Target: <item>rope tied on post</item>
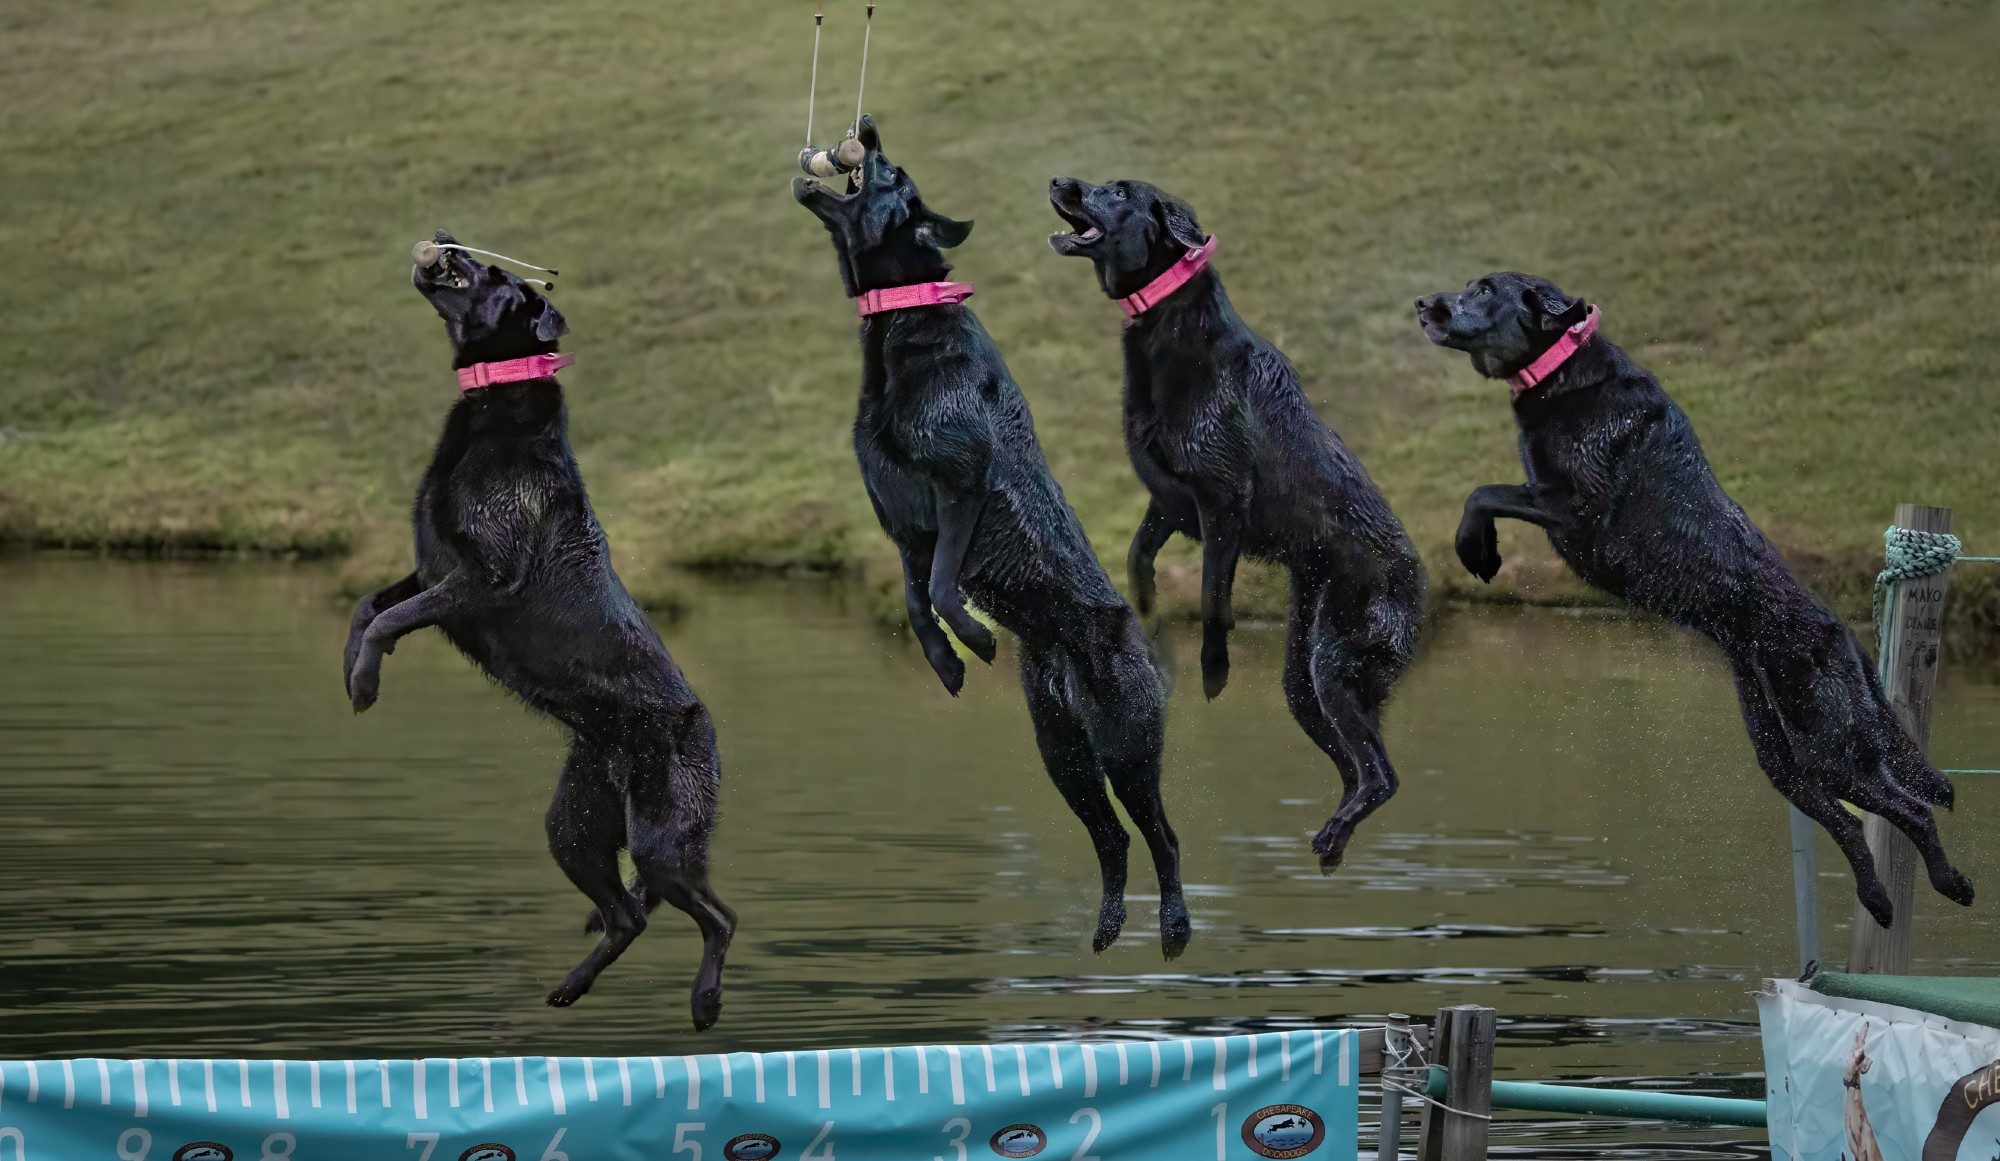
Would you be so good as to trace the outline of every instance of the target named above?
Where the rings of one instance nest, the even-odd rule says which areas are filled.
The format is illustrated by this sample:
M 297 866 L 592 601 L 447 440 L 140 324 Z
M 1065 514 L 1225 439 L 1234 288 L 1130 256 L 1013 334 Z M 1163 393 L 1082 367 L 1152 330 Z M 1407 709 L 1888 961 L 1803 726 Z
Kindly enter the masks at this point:
M 1885 551 L 1885 567 L 1877 576 L 1874 587 L 1871 618 L 1876 630 L 1878 654 L 1884 646 L 1887 628 L 1884 615 L 1891 586 L 1898 582 L 1940 575 L 1953 564 L 1961 562 L 1991 563 L 2000 561 L 2000 557 L 1962 555 L 1962 541 L 1954 534 L 1931 532 L 1891 525 L 1884 531 Z

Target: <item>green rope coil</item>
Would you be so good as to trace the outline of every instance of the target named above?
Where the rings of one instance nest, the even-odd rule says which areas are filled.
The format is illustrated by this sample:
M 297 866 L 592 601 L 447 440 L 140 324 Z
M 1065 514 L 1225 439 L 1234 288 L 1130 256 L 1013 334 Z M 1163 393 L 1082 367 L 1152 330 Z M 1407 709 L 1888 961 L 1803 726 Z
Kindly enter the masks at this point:
M 1897 582 L 1939 575 L 1960 559 L 1962 544 L 1957 536 L 1947 533 L 1929 532 L 1892 525 L 1885 530 L 1885 566 L 1875 580 L 1871 618 L 1876 630 L 1879 657 L 1886 646 L 1887 627 L 1884 617 L 1890 586 Z

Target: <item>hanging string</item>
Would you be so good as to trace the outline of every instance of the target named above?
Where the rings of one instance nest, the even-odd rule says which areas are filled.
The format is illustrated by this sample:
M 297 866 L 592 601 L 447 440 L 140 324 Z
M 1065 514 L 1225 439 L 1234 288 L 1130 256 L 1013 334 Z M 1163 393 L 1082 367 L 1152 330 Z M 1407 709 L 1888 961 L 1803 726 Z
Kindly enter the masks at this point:
M 860 68 L 860 77 L 857 93 L 857 108 L 851 132 L 857 134 L 863 110 L 863 97 L 865 93 L 865 84 L 870 40 L 872 35 L 872 18 L 876 5 L 872 0 L 867 4 L 864 34 L 864 43 Z
M 807 132 L 805 142 L 809 149 L 813 143 L 814 106 L 816 98 L 817 78 L 817 67 L 819 55 L 824 12 L 824 0 L 819 0 L 815 16 L 815 32 L 809 92 Z

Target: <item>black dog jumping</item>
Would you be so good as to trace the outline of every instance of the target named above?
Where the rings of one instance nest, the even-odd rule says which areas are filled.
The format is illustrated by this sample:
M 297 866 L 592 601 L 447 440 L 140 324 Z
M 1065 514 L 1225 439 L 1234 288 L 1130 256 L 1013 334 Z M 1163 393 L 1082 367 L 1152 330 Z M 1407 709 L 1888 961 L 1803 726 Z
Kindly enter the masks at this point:
M 1851 631 L 1804 589 L 1775 548 L 1714 479 L 1689 420 L 1651 375 L 1595 331 L 1597 309 L 1533 275 L 1497 272 L 1459 291 L 1417 299 L 1417 319 L 1433 343 L 1467 352 L 1480 375 L 1512 380 L 1526 485 L 1484 485 L 1470 493 L 1455 542 L 1466 569 L 1489 582 L 1500 567 L 1495 517 L 1527 521 L 1543 528 L 1556 552 L 1584 581 L 1715 641 L 1729 660 L 1749 733 L 1761 767 L 1782 794 L 1832 835 L 1852 865 L 1858 897 L 1880 924 L 1891 923 L 1891 906 L 1856 818 L 1841 806 L 1843 800 L 1888 819 L 1917 845 L 1935 890 L 1962 905 L 1973 900 L 1972 884 L 1946 860 L 1929 806 L 1951 806 L 1953 788 L 1924 758 L 1897 721 Z
M 1142 614 L 1154 601 L 1154 557 L 1176 531 L 1202 543 L 1202 669 L 1207 697 L 1217 697 L 1227 680 L 1232 583 L 1240 554 L 1286 566 L 1292 591 L 1283 686 L 1292 716 L 1338 767 L 1344 786 L 1341 804 L 1313 840 L 1324 869 L 1338 865 L 1357 826 L 1396 792 L 1397 779 L 1380 735 L 1381 706 L 1414 654 L 1427 586 L 1419 557 L 1401 525 L 1360 464 L 1313 410 L 1287 357 L 1240 320 L 1207 257 L 1212 247 L 1187 204 L 1143 182 L 1117 181 L 1098 187 L 1059 176 L 1050 183 L 1053 208 L 1077 231 L 1050 237 L 1057 253 L 1091 258 L 1103 290 L 1126 307 L 1124 425 L 1128 454 L 1152 498 L 1128 555 L 1130 581 Z
M 940 250 L 962 243 L 971 227 L 929 211 L 909 177 L 884 156 L 874 121 L 864 117 L 857 130 L 867 156 L 842 195 L 806 178 L 795 179 L 793 194 L 832 234 L 846 292 L 861 301 L 862 388 L 854 438 L 863 479 L 879 520 L 902 554 L 909 621 L 934 671 L 955 696 L 965 669 L 937 620 L 989 664 L 996 653 L 994 637 L 964 606 L 968 597 L 1020 639 L 1022 680 L 1046 771 L 1090 834 L 1101 864 L 1103 892 L 1094 948 L 1108 948 L 1123 924 L 1128 837 L 1104 788 L 1107 778 L 1150 847 L 1159 879 L 1162 948 L 1170 959 L 1184 949 L 1191 929 L 1179 876 L 1179 850 L 1158 791 L 1167 694 L 1137 617 L 1112 586 L 1043 459 L 1026 403 L 977 316 L 958 302 L 971 288 L 942 282 L 951 269 Z
M 646 926 L 648 911 L 662 899 L 690 915 L 701 931 L 705 949 L 691 995 L 694 1026 L 706 1030 L 720 1015 L 723 964 L 736 918 L 708 886 L 708 852 L 721 776 L 710 716 L 615 573 L 567 440 L 564 398 L 552 372 L 568 360 L 553 355 L 567 324 L 553 306 L 512 273 L 474 261 L 459 249 L 443 248 L 432 265 L 413 268 L 413 283 L 444 320 L 463 385 L 414 504 L 417 571 L 359 601 L 345 653 L 345 681 L 357 713 L 376 701 L 383 658 L 403 635 L 432 624 L 497 682 L 573 731 L 570 751 L 546 820 L 550 849 L 559 866 L 597 908 L 588 928 L 604 932 L 598 945 L 547 998 L 554 1007 L 573 1004 Z M 620 881 L 619 850 L 630 850 L 638 874 L 630 888 Z

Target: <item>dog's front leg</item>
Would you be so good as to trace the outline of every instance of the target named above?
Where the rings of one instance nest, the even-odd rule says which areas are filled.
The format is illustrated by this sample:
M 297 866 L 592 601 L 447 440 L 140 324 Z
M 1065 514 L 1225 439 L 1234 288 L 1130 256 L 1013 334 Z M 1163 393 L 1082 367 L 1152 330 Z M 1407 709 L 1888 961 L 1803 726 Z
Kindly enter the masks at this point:
M 1555 522 L 1536 502 L 1529 486 L 1492 484 L 1478 487 L 1467 497 L 1461 522 L 1455 537 L 1455 550 L 1465 568 L 1484 582 L 1490 582 L 1502 564 L 1497 545 L 1496 517 L 1522 520 L 1548 529 Z
M 350 700 L 356 713 L 365 711 L 376 701 L 379 691 L 380 669 L 384 656 L 392 652 L 398 640 L 409 633 L 434 624 L 463 603 L 466 585 L 462 571 L 455 571 L 436 585 L 381 611 L 362 633 L 347 685 Z
M 910 624 L 930 664 L 950 694 L 957 696 L 962 689 L 965 671 L 963 663 L 937 620 L 930 598 L 931 558 L 924 553 L 899 546 L 905 579 L 906 608 Z
M 931 605 L 955 635 L 983 661 L 991 665 L 997 653 L 997 645 L 992 632 L 970 615 L 965 606 L 960 584 L 961 571 L 986 500 L 984 491 L 971 495 L 955 495 L 939 489 L 936 494 L 938 533 L 931 566 L 928 590 Z
M 1157 499 L 1152 499 L 1129 548 L 1127 562 L 1129 582 L 1136 610 L 1144 616 L 1152 612 L 1156 597 L 1155 558 L 1176 530 L 1174 521 L 1169 518 Z
M 1233 580 L 1239 557 L 1244 533 L 1244 520 L 1239 512 L 1198 503 L 1203 551 L 1203 569 L 1201 607 L 1203 642 L 1201 653 L 1204 690 L 1209 700 L 1217 697 L 1226 685 L 1229 669 L 1227 634 L 1233 627 Z
M 363 597 L 357 602 L 343 656 L 343 689 L 349 688 L 355 663 L 361 649 L 364 633 L 383 610 L 406 601 L 422 591 L 422 582 L 415 571 L 405 577 Z

